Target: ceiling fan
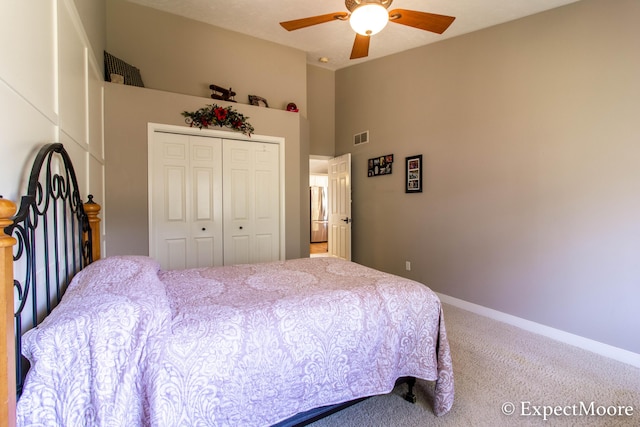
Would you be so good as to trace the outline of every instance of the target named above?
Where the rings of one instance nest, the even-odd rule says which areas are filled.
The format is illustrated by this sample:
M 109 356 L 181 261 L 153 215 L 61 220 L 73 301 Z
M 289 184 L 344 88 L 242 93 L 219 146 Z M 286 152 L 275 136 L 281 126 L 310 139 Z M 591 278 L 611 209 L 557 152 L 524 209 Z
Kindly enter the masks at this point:
M 387 11 L 393 0 L 345 0 L 345 5 L 349 12 L 337 12 L 283 22 L 279 24 L 289 31 L 297 30 L 311 26 L 336 20 L 349 21 L 356 34 L 351 54 L 350 59 L 362 58 L 368 56 L 370 37 L 383 29 L 388 21 L 436 33 L 441 34 L 448 28 L 455 19 L 455 17 L 403 9 L 396 9 Z

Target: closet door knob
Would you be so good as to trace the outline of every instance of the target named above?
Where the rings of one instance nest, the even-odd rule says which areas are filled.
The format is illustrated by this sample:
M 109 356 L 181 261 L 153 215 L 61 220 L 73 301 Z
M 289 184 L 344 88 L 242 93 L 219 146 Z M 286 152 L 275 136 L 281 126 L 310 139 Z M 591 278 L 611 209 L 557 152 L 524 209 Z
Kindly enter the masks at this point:
M 242 230 L 243 228 L 243 226 L 240 226 L 239 229 Z
M 206 231 L 206 227 L 205 229 L 203 226 L 202 231 Z

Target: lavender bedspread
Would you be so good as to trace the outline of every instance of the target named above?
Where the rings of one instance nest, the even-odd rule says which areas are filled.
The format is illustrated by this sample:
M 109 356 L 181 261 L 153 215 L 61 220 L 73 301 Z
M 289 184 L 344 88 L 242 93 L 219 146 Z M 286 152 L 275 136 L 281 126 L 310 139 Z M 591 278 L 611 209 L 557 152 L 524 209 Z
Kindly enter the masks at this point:
M 434 411 L 438 416 L 447 413 L 453 404 L 453 378 L 450 353 L 439 298 L 422 284 L 342 260 L 330 258 L 299 259 L 273 263 L 175 271 L 160 271 L 157 262 L 145 257 L 112 257 L 92 264 L 75 277 L 62 302 L 42 325 L 24 335 L 23 352 L 32 364 L 17 409 L 18 425 L 122 426 L 267 426 L 312 408 L 390 392 L 399 377 L 408 376 L 437 381 Z

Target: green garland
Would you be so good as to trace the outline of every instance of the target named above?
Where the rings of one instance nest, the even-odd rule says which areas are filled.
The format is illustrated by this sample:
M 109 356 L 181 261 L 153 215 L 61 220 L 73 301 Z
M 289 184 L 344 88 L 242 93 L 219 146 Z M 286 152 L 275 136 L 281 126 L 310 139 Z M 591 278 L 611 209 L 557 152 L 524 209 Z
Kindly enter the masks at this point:
M 213 126 L 226 127 L 236 131 L 239 131 L 246 135 L 250 136 L 254 131 L 254 127 L 246 120 L 249 118 L 234 110 L 231 106 L 225 107 L 221 107 L 215 104 L 210 104 L 194 112 L 183 111 L 182 114 L 185 118 L 185 122 L 191 127 L 196 126 L 201 129 Z

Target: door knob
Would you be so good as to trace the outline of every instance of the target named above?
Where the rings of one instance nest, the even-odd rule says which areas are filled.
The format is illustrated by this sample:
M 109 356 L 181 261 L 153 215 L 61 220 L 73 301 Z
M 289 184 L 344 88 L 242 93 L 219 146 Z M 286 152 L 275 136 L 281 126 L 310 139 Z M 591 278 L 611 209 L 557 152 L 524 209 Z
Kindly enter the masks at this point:
M 202 231 L 206 231 L 206 227 L 205 229 L 203 226 Z
M 350 218 L 347 217 L 341 220 L 348 224 L 350 222 Z
M 243 228 L 244 227 L 240 226 L 239 229 L 242 230 Z

